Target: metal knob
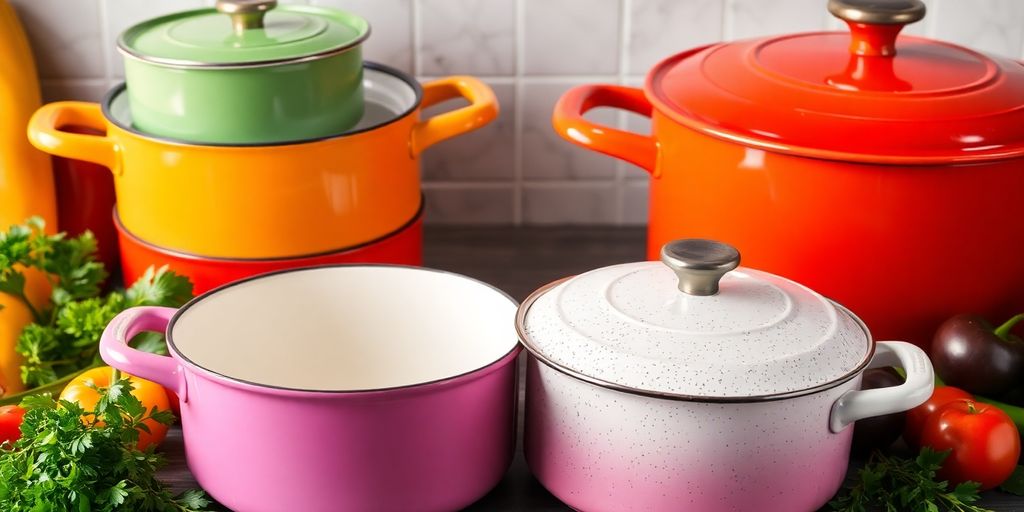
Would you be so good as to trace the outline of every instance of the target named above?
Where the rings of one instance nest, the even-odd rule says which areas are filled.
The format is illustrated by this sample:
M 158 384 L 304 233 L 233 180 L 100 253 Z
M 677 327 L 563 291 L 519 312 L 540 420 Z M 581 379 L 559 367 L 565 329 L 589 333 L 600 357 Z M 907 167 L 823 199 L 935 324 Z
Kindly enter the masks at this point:
M 920 0 L 829 0 L 828 5 L 829 12 L 838 18 L 848 22 L 882 25 L 891 25 L 896 24 L 903 25 L 913 23 L 924 18 L 926 11 L 926 5 Z
M 926 11 L 925 4 L 920 0 L 829 0 L 828 7 L 830 13 L 846 22 L 851 32 L 850 51 L 852 55 L 862 57 L 893 57 L 896 53 L 896 37 L 905 25 L 922 19 Z
M 737 249 L 727 244 L 711 240 L 701 239 L 683 239 L 664 244 L 661 251 L 661 260 L 677 274 L 679 290 L 690 295 L 701 296 L 710 296 L 718 293 L 720 279 L 728 272 L 736 268 L 740 262 L 740 255 Z
M 217 11 L 230 16 L 234 33 L 238 36 L 242 36 L 246 30 L 264 28 L 263 19 L 267 11 L 276 7 L 278 1 L 274 0 L 217 0 L 216 5 Z

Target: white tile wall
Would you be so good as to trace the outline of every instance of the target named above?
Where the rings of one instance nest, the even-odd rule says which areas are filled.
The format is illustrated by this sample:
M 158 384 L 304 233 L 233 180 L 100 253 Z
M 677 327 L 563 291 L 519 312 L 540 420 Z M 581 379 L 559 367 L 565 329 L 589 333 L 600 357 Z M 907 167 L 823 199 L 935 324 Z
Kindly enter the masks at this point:
M 423 81 L 451 74 L 474 74 L 493 86 L 503 111 L 498 121 L 482 130 L 431 148 L 423 157 L 429 223 L 576 223 L 637 224 L 646 221 L 647 174 L 633 166 L 584 151 L 556 137 L 550 126 L 551 107 L 561 92 L 574 84 L 604 82 L 639 86 L 644 73 L 658 60 L 677 51 L 721 40 L 805 30 L 842 29 L 842 23 L 828 16 L 821 0 L 290 0 L 351 10 L 369 19 L 374 32 L 365 45 L 366 57 L 415 74 Z M 96 100 L 122 76 L 122 63 L 113 46 L 118 34 L 129 25 L 167 12 L 212 4 L 214 0 L 10 0 L 19 12 L 35 49 L 45 98 Z M 924 21 L 908 28 L 906 32 L 953 41 L 976 49 L 1019 58 L 1024 56 L 1024 0 L 926 0 L 930 12 Z M 648 130 L 648 123 L 639 116 L 596 111 L 590 118 L 636 131 Z

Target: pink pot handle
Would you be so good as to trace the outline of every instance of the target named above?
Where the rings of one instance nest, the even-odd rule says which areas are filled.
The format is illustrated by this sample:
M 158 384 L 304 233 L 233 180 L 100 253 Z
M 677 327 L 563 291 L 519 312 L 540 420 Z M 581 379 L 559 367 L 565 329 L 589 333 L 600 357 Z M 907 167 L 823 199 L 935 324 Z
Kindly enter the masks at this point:
M 170 320 L 177 310 L 175 308 L 148 306 L 131 308 L 120 313 L 109 323 L 102 334 L 99 347 L 101 358 L 109 365 L 132 375 L 158 383 L 177 394 L 182 403 L 187 403 L 187 389 L 184 368 L 173 358 L 140 351 L 130 347 L 127 342 L 140 332 L 154 332 L 165 333 Z
M 830 430 L 834 433 L 838 433 L 854 422 L 861 419 L 909 410 L 925 402 L 931 395 L 934 389 L 934 371 L 926 353 L 918 347 L 909 343 L 896 341 L 877 342 L 875 355 L 869 363 L 868 368 L 894 366 L 903 368 L 907 377 L 903 384 L 891 387 L 863 390 L 853 390 L 845 392 L 833 405 L 830 418 Z

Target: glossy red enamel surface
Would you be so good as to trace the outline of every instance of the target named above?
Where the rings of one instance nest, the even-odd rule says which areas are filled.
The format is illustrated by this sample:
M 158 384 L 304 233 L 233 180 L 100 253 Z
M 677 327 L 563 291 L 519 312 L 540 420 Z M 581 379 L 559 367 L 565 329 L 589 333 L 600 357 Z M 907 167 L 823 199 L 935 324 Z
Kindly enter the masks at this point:
M 1018 236 L 1020 219 L 1011 210 L 1024 199 L 1024 158 L 973 165 L 921 166 L 875 165 L 812 159 L 752 148 L 700 134 L 656 113 L 653 130 L 659 140 L 672 141 L 661 145 L 660 173 L 651 183 L 648 258 L 657 259 L 662 244 L 681 238 L 708 238 L 732 244 L 743 254 L 743 265 L 788 277 L 848 307 L 866 322 L 876 340 L 905 340 L 926 347 L 939 324 L 949 316 L 967 311 L 981 313 L 992 318 L 1006 318 L 1024 309 L 1024 237 Z
M 117 228 L 124 283 L 133 283 L 144 274 L 148 267 L 167 265 L 177 273 L 187 276 L 192 281 L 196 295 L 230 282 L 247 277 L 283 269 L 342 263 L 386 263 L 418 266 L 422 264 L 422 215 L 418 214 L 413 220 L 399 230 L 383 238 L 355 248 L 303 257 L 272 259 L 232 259 L 208 258 L 166 250 L 141 240 L 126 230 L 114 214 L 114 220 Z
M 926 346 L 940 323 L 953 314 L 971 312 L 1002 319 L 1024 310 L 1024 241 L 1015 207 L 1024 201 L 1024 65 L 939 41 L 897 35 L 895 27 L 854 25 L 855 34 L 817 32 L 725 43 L 690 50 L 663 60 L 649 73 L 644 90 L 616 85 L 582 85 L 567 91 L 556 105 L 552 123 L 563 138 L 586 148 L 630 162 L 651 173 L 648 256 L 657 260 L 662 243 L 681 238 L 707 238 L 731 244 L 742 252 L 744 265 L 793 279 L 843 304 L 865 321 L 877 340 L 898 339 Z M 651 135 L 632 133 L 584 120 L 585 111 L 606 106 L 652 117 Z
M 656 108 L 680 123 L 708 134 L 765 149 L 821 158 L 886 163 L 928 164 L 940 162 L 989 160 L 1024 155 L 1024 97 L 1024 67 L 1019 62 L 983 54 L 951 44 L 917 37 L 899 36 L 893 44 L 894 26 L 864 26 L 856 37 L 847 32 L 813 32 L 714 45 L 675 55 L 659 63 L 648 76 L 644 91 Z M 852 54 L 851 46 L 869 55 Z M 896 54 L 878 55 L 887 50 Z
M 109 214 L 115 205 L 114 178 L 108 169 L 96 164 L 80 160 L 53 157 L 53 166 L 60 230 L 74 236 L 87 230 L 92 232 L 97 242 L 97 252 L 99 259 L 107 269 L 117 268 L 118 258 L 117 234 Z M 98 134 L 96 131 L 80 127 L 68 126 L 61 129 L 69 132 Z

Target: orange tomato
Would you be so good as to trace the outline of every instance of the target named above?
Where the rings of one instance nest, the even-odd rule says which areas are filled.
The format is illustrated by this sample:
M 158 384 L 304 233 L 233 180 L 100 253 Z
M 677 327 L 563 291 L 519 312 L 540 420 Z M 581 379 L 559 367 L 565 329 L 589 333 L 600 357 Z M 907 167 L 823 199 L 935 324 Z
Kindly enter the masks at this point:
M 107 366 L 103 366 L 85 372 L 69 382 L 60 395 L 60 399 L 76 403 L 87 411 L 92 411 L 99 399 L 98 391 L 88 386 L 90 382 L 97 387 L 102 388 L 108 387 L 111 383 L 114 369 Z M 132 395 L 139 399 L 149 412 L 155 405 L 158 410 L 164 411 L 169 410 L 170 406 L 167 393 L 163 387 L 153 382 L 122 373 L 132 384 Z M 166 436 L 168 426 L 151 419 L 144 422 L 150 432 L 139 429 L 138 449 L 142 450 L 151 445 L 159 445 Z M 92 415 L 87 415 L 82 421 L 92 421 Z

